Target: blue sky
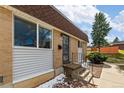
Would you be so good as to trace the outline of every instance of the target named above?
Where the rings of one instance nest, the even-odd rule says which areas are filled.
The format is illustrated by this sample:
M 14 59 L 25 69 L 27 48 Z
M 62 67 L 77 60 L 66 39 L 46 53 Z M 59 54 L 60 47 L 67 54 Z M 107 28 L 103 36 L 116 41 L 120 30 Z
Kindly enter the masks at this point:
M 105 12 L 110 15 L 111 15 L 112 19 L 113 18 L 118 15 L 119 12 L 123 10 L 124 10 L 124 5 L 98 5 L 95 7 L 101 11 Z M 110 11 L 111 11 L 111 12 L 110 13 Z
M 88 6 L 80 5 L 74 6 L 76 5 L 70 6 L 65 5 L 62 5 L 58 6 L 54 6 L 59 10 L 67 17 L 77 26 L 87 34 L 89 38 L 90 43 L 89 44 L 92 42 L 91 36 L 90 34 L 92 30 L 92 22 L 93 24 L 95 14 L 101 11 L 102 12 L 104 13 L 106 17 L 108 22 L 110 22 L 110 26 L 112 27 L 112 30 L 111 30 L 106 38 L 109 41 L 107 42 L 112 42 L 115 37 L 117 37 L 121 40 L 124 40 L 124 5 L 104 5 Z

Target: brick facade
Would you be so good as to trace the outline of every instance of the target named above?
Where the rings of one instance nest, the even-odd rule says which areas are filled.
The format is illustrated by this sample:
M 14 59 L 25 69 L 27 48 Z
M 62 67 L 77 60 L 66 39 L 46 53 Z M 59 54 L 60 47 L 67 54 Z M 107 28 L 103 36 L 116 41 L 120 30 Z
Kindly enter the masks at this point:
M 7 84 L 12 82 L 12 12 L 2 7 L 0 7 L 0 75 L 3 76 L 3 84 Z
M 62 49 L 58 49 L 58 45 L 61 45 L 62 47 L 61 33 L 59 31 L 55 30 L 53 30 L 53 49 L 54 53 L 53 51 L 54 55 L 53 53 L 54 59 L 54 63 L 53 63 L 55 71 L 55 74 L 57 75 L 60 73 L 56 70 L 61 67 L 62 67 Z

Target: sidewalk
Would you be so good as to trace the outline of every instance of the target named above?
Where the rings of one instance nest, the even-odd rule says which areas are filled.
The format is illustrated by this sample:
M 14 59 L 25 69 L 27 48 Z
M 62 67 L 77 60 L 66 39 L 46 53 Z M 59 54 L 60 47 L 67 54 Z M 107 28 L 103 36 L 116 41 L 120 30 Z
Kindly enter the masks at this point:
M 117 67 L 116 65 L 108 63 L 104 63 L 108 66 L 103 67 L 101 77 L 99 78 L 94 78 L 93 81 L 94 79 L 94 84 L 99 85 L 96 87 L 101 88 L 124 88 L 124 73 L 121 73 Z

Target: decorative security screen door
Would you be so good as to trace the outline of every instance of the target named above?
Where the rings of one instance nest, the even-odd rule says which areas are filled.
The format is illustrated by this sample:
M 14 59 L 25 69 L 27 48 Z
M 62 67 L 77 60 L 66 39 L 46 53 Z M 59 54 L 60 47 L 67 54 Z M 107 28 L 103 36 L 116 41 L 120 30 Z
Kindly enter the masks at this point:
M 83 61 L 83 50 L 82 52 L 83 49 L 82 48 L 78 48 L 78 62 L 80 65 Z
M 63 64 L 67 64 L 70 63 L 69 60 L 69 36 L 65 35 L 62 35 L 63 40 L 62 38 L 63 42 L 63 56 L 62 54 L 63 58 L 62 56 L 63 60 Z

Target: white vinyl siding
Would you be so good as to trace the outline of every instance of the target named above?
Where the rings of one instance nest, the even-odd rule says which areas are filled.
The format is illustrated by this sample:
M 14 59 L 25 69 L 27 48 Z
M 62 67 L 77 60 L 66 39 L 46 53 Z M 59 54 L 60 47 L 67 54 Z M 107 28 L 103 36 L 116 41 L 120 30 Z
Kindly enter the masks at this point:
M 49 71 L 53 69 L 53 51 L 50 49 L 30 48 L 13 48 L 13 82 L 18 82 L 22 80 L 31 78 L 42 73 Z

